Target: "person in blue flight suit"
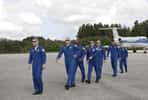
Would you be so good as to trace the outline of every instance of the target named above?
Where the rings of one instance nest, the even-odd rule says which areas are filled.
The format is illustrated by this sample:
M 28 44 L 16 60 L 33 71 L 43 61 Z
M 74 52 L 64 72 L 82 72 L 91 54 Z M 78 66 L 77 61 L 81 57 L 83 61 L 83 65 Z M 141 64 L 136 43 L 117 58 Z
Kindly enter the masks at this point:
M 80 55 L 78 59 L 77 58 L 76 67 L 78 67 L 79 67 L 82 75 L 81 82 L 83 83 L 85 80 L 85 71 L 84 64 L 84 60 L 86 53 L 85 48 L 79 44 L 79 40 L 75 40 L 74 43 L 74 45 L 78 47 L 80 51 Z M 77 72 L 77 68 L 76 69 Z
M 65 41 L 65 44 L 64 45 L 60 50 L 57 56 L 56 60 L 58 63 L 58 61 L 61 57 L 64 52 L 65 59 L 65 63 L 67 76 L 67 81 L 65 87 L 66 90 L 69 90 L 69 88 L 74 87 L 75 87 L 75 74 L 76 64 L 76 60 L 79 55 L 77 52 L 78 51 L 79 53 L 79 49 L 75 47 L 74 46 L 71 42 L 71 41 L 68 37 Z
M 122 43 L 119 49 L 119 56 L 120 70 L 121 72 L 119 73 L 124 73 L 123 67 L 124 68 L 126 73 L 128 71 L 127 68 L 127 63 L 128 53 L 128 49 L 124 47 L 122 47 Z
M 117 66 L 119 55 L 119 48 L 116 44 L 114 40 L 112 41 L 112 45 L 110 46 L 109 47 L 107 55 L 108 58 L 110 53 L 111 55 L 111 63 L 113 71 L 113 75 L 111 76 L 116 77 L 117 75 L 117 71 L 118 73 Z
M 29 66 L 29 70 L 31 67 L 31 63 L 32 65 L 32 69 L 33 81 L 35 92 L 32 94 L 35 95 L 42 94 L 43 90 L 43 87 L 42 74 L 43 69 L 47 68 L 46 67 L 46 54 L 45 49 L 41 46 L 39 46 L 39 40 L 37 38 L 33 38 L 32 41 L 33 48 L 30 50 L 29 61 L 28 60 Z
M 76 40 L 73 41 L 74 49 L 74 56 L 75 54 L 74 61 L 75 61 L 74 65 L 75 67 L 73 76 L 72 81 L 72 87 L 73 87 L 77 86 L 75 84 L 75 78 L 78 64 L 79 60 L 79 59 L 81 56 L 81 47 L 80 46 L 76 44 Z
M 91 82 L 91 78 L 93 67 L 94 67 L 96 75 L 96 81 L 97 83 L 99 79 L 98 76 L 98 70 L 95 59 L 94 54 L 95 56 L 96 50 L 96 49 L 94 41 L 90 41 L 90 46 L 87 51 L 87 55 L 86 59 L 87 57 L 88 66 L 88 70 L 86 83 L 90 84 Z
M 99 80 L 96 81 L 99 82 L 99 81 L 102 77 L 102 69 L 103 63 L 106 59 L 106 55 L 105 50 L 103 46 L 101 46 L 101 42 L 102 41 L 98 40 L 95 42 L 97 43 L 96 48 L 96 52 L 94 58 L 95 56 L 96 63 L 98 70 L 98 76 Z

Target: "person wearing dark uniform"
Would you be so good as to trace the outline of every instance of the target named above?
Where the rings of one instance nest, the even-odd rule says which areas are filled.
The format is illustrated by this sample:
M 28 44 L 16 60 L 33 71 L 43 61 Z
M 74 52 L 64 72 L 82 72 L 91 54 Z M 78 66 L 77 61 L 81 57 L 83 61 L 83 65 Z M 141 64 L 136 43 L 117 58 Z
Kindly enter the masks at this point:
M 60 49 L 56 59 L 57 61 L 58 63 L 58 61 L 61 57 L 64 52 L 65 60 L 65 64 L 67 76 L 67 81 L 65 87 L 66 90 L 69 90 L 69 88 L 77 86 L 75 84 L 75 75 L 76 65 L 76 61 L 80 55 L 79 48 L 76 47 L 72 44 L 70 39 L 68 37 L 65 41 L 65 42 L 64 46 Z
M 114 40 L 112 42 L 112 46 L 111 44 L 108 50 L 107 56 L 108 58 L 110 53 L 111 55 L 111 63 L 113 71 L 113 75 L 111 76 L 116 77 L 117 75 L 117 71 L 118 73 L 117 66 L 119 55 L 119 48 L 116 44 Z
M 106 59 L 106 55 L 104 47 L 101 45 L 101 41 L 99 40 L 97 40 L 96 50 L 95 57 L 96 63 L 98 70 L 98 79 L 99 77 L 98 83 L 100 79 L 101 81 L 102 75 L 102 70 L 103 64 Z
M 37 38 L 33 38 L 32 41 L 33 47 L 30 51 L 29 59 L 28 64 L 29 62 L 29 70 L 31 66 L 32 63 L 32 71 L 33 81 L 35 93 L 34 91 L 33 95 L 35 95 L 42 94 L 43 90 L 43 86 L 42 75 L 43 69 L 44 69 L 47 67 L 45 66 L 46 62 L 46 54 L 45 50 L 41 45 L 40 47 L 39 42 Z
M 98 67 L 96 63 L 95 57 L 96 49 L 94 41 L 90 41 L 90 46 L 87 50 L 87 55 L 88 69 L 87 78 L 86 83 L 90 84 L 91 83 L 91 79 L 93 67 L 95 69 L 96 77 L 96 81 L 97 83 L 99 79 L 98 74 L 98 68 L 96 67 Z
M 119 73 L 124 73 L 124 69 L 126 73 L 128 71 L 127 66 L 128 50 L 126 49 L 128 48 L 122 47 L 122 44 L 121 47 L 119 49 L 119 53 L 120 63 L 119 61 L 120 65 L 120 70 L 121 72 Z
M 81 78 L 81 82 L 84 82 L 85 80 L 85 73 L 84 60 L 86 53 L 86 51 L 84 47 L 80 45 L 78 40 L 76 40 L 75 39 L 74 44 L 78 49 L 79 47 L 80 52 L 80 56 L 78 58 L 76 64 L 77 69 L 78 68 L 79 66 L 81 73 L 82 77 Z M 76 72 L 77 70 L 76 68 Z

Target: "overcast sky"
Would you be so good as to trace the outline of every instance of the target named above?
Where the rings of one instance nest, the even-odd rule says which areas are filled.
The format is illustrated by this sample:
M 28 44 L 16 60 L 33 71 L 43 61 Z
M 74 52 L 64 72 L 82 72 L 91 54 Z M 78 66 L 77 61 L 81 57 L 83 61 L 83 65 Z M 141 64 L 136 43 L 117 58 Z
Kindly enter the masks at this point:
M 139 20 L 140 22 L 145 20 L 148 19 L 148 0 L 0 0 L 0 38 L 4 38 L 15 39 L 20 40 L 28 36 L 33 36 L 31 35 L 39 36 L 43 36 L 47 38 L 54 39 L 64 39 L 68 37 L 74 38 L 76 36 L 78 28 L 81 24 L 88 23 L 96 23 L 101 22 L 104 24 L 120 23 L 131 27 L 133 24 L 135 20 Z

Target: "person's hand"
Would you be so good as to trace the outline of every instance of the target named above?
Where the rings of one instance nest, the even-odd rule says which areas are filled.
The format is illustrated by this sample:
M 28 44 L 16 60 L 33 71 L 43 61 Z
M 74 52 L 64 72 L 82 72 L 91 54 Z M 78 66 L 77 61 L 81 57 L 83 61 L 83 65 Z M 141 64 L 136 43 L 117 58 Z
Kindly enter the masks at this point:
M 77 57 L 76 53 L 75 55 L 73 55 L 74 58 L 78 58 Z
M 82 61 L 82 58 L 80 58 L 79 61 Z
M 93 57 L 91 57 L 93 56 L 89 57 L 89 60 L 92 60 Z
M 31 64 L 28 64 L 28 70 L 32 69 L 31 68 Z
M 46 64 L 45 65 L 44 63 L 42 67 L 44 71 L 46 68 Z
M 119 62 L 121 59 L 121 57 L 119 57 Z

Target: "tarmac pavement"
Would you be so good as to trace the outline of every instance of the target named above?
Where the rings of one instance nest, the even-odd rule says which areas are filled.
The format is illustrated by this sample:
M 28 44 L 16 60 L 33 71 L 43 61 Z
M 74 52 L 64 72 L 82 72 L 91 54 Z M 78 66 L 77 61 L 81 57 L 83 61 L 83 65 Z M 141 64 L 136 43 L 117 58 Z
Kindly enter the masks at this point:
M 47 60 L 47 68 L 44 72 L 43 76 L 44 80 L 44 92 L 42 95 L 38 96 L 34 96 L 32 95 L 33 89 L 32 82 L 32 78 L 31 69 L 29 72 L 27 63 L 28 59 L 28 54 L 4 54 L 0 55 L 0 100 L 148 100 L 148 54 L 129 54 L 128 64 L 129 68 L 128 73 L 124 73 L 122 76 L 119 72 L 118 77 L 114 78 L 110 75 L 112 75 L 112 71 L 109 59 L 106 61 L 103 67 L 103 77 L 100 83 L 97 84 L 93 81 L 95 81 L 95 76 L 94 72 L 93 75 L 92 84 L 80 83 L 81 75 L 80 71 L 78 68 L 77 77 L 77 87 L 73 88 L 68 91 L 64 90 L 64 86 L 66 79 L 66 75 L 63 58 L 60 61 L 60 63 L 55 63 L 56 53 L 48 53 Z M 85 65 L 86 70 L 87 72 L 87 65 Z

